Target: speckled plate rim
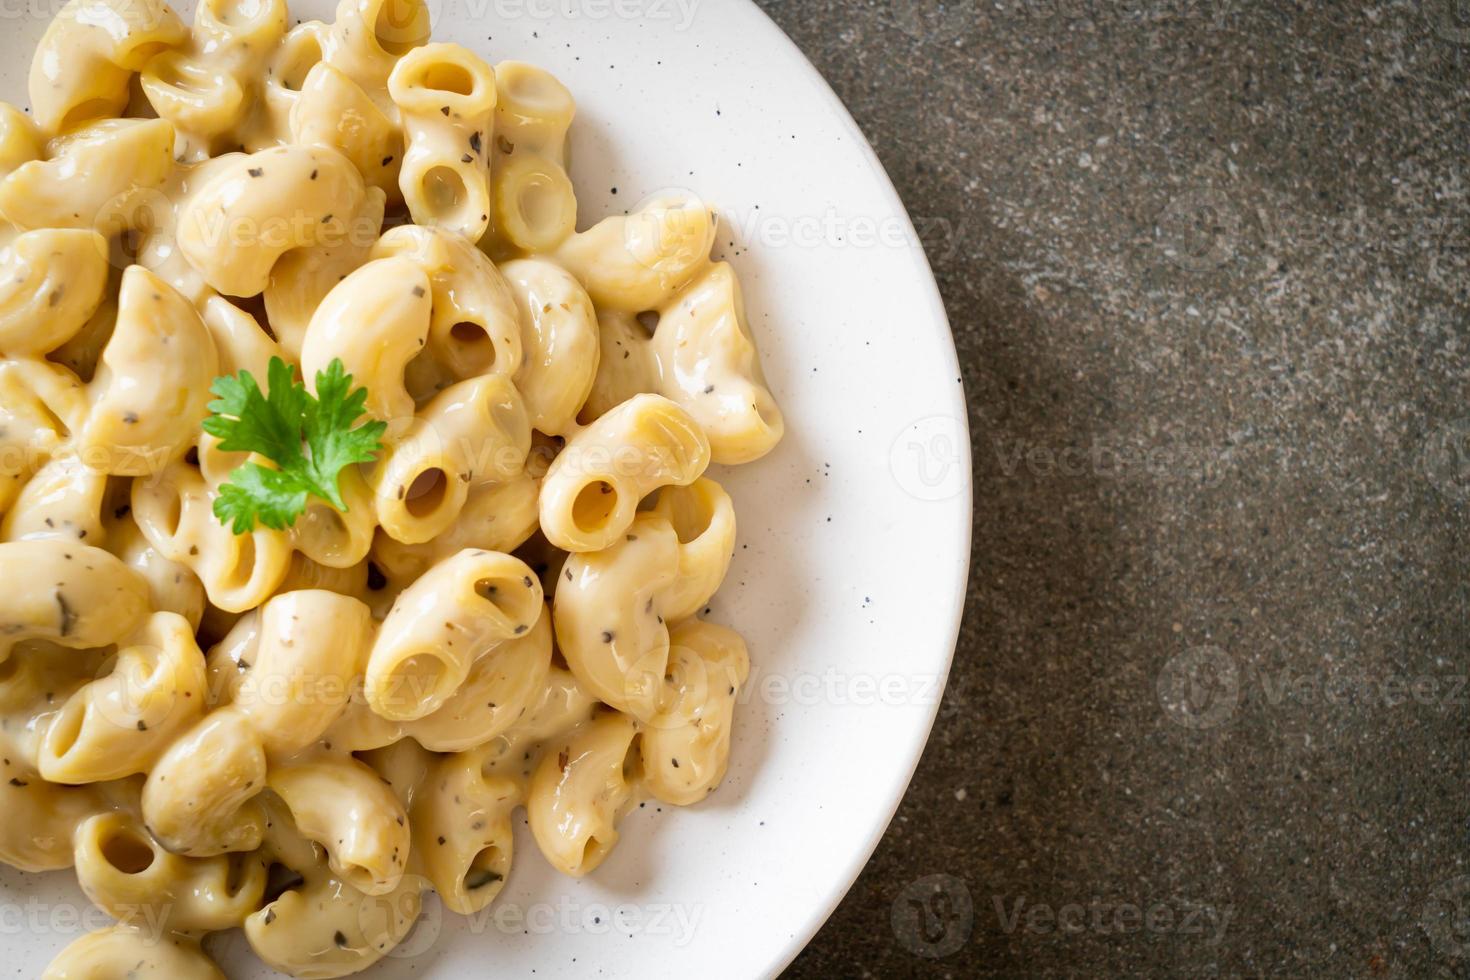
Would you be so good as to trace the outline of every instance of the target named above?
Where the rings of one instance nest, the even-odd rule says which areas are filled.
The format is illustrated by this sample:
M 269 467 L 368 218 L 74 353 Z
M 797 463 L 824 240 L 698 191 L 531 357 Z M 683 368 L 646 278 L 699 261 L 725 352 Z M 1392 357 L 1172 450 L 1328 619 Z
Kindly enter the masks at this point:
M 961 384 L 951 402 L 951 416 L 963 437 L 959 447 L 963 486 L 956 499 L 963 501 L 962 526 L 955 529 L 966 563 L 947 604 L 949 648 L 942 665 L 943 682 L 924 725 L 915 727 L 913 741 L 906 749 L 907 765 L 893 771 L 890 803 L 881 822 L 875 825 L 862 850 L 854 853 L 844 878 L 833 882 L 824 906 L 816 910 L 791 944 L 772 961 L 767 976 L 777 976 L 800 954 L 825 924 L 857 881 L 891 824 L 913 778 L 936 721 L 954 659 L 962 622 L 970 569 L 968 559 L 972 545 L 973 485 L 970 436 L 965 394 Z M 835 117 L 839 118 L 867 162 L 892 211 L 903 221 L 913 241 L 919 240 L 910 215 L 885 167 L 848 109 L 819 70 L 789 36 L 752 0 L 737 0 L 753 12 L 774 43 L 782 45 L 790 57 L 803 66 Z M 919 279 L 923 281 L 929 300 L 929 320 L 943 336 L 953 373 L 959 377 L 959 360 L 948 315 L 928 257 L 920 246 L 909 250 Z

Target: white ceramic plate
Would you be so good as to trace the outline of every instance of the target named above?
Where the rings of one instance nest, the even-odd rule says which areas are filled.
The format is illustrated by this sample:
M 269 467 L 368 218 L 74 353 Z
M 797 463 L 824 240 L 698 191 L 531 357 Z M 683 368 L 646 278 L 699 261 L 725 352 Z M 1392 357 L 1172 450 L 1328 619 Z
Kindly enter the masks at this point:
M 368 977 L 528 976 L 753 977 L 778 973 L 814 934 L 856 877 L 892 817 L 930 731 L 956 638 L 969 562 L 970 470 L 963 398 L 952 339 L 933 279 L 901 204 L 864 138 L 827 85 L 788 39 L 748 0 L 432 0 L 435 39 L 460 42 L 492 61 L 510 58 L 538 63 L 560 76 L 579 101 L 571 167 L 581 203 L 581 227 L 669 186 L 693 188 L 723 213 L 718 252 L 737 267 L 769 380 L 788 420 L 788 436 L 775 453 L 752 466 L 716 473 L 737 502 L 741 545 L 709 618 L 738 628 L 749 640 L 754 670 L 738 716 L 730 775 L 713 797 L 689 810 L 648 805 L 628 818 L 617 850 L 590 879 L 575 881 L 550 872 L 521 825 L 511 880 L 490 912 L 467 922 L 428 899 L 425 921 Z M 103 924 L 65 872 L 36 876 L 0 869 L 0 941 L 6 974 L 33 975 L 84 927 Z M 0 38 L 0 97 L 23 105 L 31 51 L 60 0 L 5 5 Z M 214 936 L 207 945 L 232 977 L 268 976 L 237 932 Z M 330 2 L 292 3 L 293 19 L 330 19 Z

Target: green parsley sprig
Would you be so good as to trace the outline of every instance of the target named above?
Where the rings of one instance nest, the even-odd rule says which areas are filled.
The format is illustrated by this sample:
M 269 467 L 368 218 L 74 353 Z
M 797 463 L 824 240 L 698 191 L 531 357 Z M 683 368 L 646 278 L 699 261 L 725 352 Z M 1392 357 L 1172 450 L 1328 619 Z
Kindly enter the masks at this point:
M 213 502 L 213 513 L 237 535 L 250 532 L 256 522 L 279 531 L 291 526 L 306 508 L 308 496 L 320 497 L 342 512 L 347 510 L 339 489 L 340 471 L 348 465 L 373 461 L 387 424 L 374 420 L 352 427 L 365 410 L 366 388 L 351 389 L 352 378 L 337 358 L 316 375 L 315 398 L 295 378 L 290 364 L 273 356 L 268 366 L 268 395 L 263 392 L 249 371 L 217 378 L 209 390 L 218 398 L 207 406 L 213 414 L 203 422 L 203 430 L 220 439 L 220 450 L 256 453 L 269 459 L 277 469 L 250 462 L 235 469 Z

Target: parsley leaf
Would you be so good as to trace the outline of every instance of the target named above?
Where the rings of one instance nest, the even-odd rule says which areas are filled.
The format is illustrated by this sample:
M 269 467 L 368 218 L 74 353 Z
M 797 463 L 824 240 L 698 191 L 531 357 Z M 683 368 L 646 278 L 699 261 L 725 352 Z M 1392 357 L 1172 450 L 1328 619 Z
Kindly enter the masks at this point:
M 352 427 L 365 410 L 366 388 L 351 389 L 352 378 L 338 358 L 317 374 L 315 398 L 295 379 L 291 365 L 274 356 L 268 366 L 268 394 L 264 393 L 249 371 L 217 378 L 209 390 L 218 398 L 207 406 L 213 414 L 203 422 L 203 430 L 220 439 L 220 450 L 258 453 L 277 465 L 272 469 L 251 461 L 235 469 L 213 503 L 213 513 L 238 535 L 250 532 L 256 521 L 279 531 L 291 526 L 306 507 L 309 495 L 326 500 L 340 511 L 347 510 L 339 489 L 339 472 L 348 465 L 372 461 L 387 425 L 382 421 L 371 421 Z

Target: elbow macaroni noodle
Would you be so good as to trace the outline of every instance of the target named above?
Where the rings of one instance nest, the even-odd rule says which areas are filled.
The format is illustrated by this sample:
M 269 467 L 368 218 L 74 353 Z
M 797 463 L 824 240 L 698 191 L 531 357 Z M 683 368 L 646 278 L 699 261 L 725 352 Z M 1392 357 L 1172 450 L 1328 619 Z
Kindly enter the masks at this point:
M 369 968 L 407 936 L 431 888 L 451 911 L 473 915 L 496 900 L 512 871 L 518 810 L 542 856 L 566 875 L 588 875 L 614 850 L 623 816 L 648 797 L 679 807 L 703 800 L 726 775 L 738 696 L 751 668 L 742 636 L 701 618 L 736 550 L 735 505 L 707 469 L 758 460 L 779 442 L 785 425 L 763 374 L 732 267 L 712 260 L 714 214 L 685 192 L 577 230 L 577 198 L 566 168 L 574 99 L 546 70 L 430 40 L 425 0 L 340 0 L 333 21 L 291 24 L 284 0 L 200 0 L 189 27 L 161 0 L 69 0 L 44 35 L 28 76 L 32 115 L 0 103 L 0 580 L 0 860 L 28 872 L 73 867 L 86 896 L 119 923 L 71 942 L 45 977 L 221 977 L 199 939 L 235 927 L 267 966 L 299 977 L 339 977 Z M 238 466 L 263 457 L 229 451 L 202 429 L 216 377 L 247 371 L 262 380 L 273 357 L 290 362 L 308 386 L 336 359 L 367 393 L 366 413 L 388 424 L 375 460 L 340 472 L 341 509 L 313 496 L 291 526 L 234 533 L 212 511 Z

